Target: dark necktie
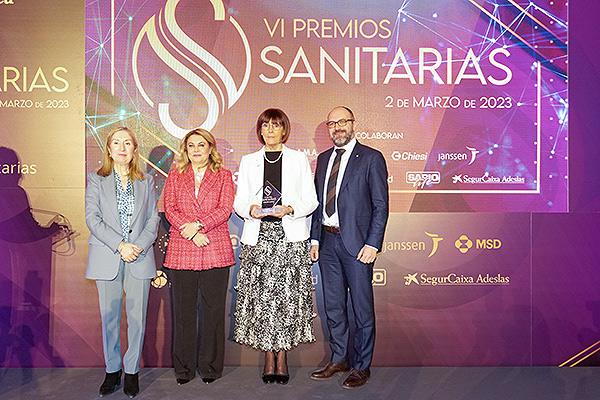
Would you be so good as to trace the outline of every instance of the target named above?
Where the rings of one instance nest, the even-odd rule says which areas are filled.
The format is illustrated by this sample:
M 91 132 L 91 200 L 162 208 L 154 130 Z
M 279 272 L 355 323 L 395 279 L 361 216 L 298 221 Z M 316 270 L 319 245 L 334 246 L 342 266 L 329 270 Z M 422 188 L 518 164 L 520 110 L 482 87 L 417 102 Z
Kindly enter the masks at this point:
M 336 197 L 336 187 L 337 179 L 341 162 L 342 155 L 345 151 L 345 149 L 337 149 L 336 154 L 329 178 L 327 187 L 326 204 L 326 208 L 325 206 L 326 213 L 329 217 L 333 215 L 335 211 Z

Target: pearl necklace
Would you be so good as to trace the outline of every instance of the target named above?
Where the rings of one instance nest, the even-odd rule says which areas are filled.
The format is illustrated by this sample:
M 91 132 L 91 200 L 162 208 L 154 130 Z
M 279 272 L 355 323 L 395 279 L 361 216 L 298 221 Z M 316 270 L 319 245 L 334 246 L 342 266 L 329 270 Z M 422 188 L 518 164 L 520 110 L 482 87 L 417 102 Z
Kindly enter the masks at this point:
M 266 155 L 266 150 L 263 154 L 263 157 L 268 163 L 273 164 L 277 163 L 281 158 L 283 154 L 283 151 L 281 151 L 280 155 L 273 161 L 269 160 Z

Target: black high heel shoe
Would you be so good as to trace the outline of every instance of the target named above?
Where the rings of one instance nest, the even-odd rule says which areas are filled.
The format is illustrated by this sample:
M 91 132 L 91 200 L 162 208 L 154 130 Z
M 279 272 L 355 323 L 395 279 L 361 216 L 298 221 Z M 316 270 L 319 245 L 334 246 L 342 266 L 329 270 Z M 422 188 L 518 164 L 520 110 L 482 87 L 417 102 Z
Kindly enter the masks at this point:
M 262 379 L 265 384 L 270 384 L 274 382 L 275 382 L 277 376 L 275 373 L 267 374 L 266 374 L 263 369 Z M 274 372 L 276 369 L 276 358 L 274 358 Z M 266 356 L 265 359 L 265 367 L 266 369 L 266 361 Z
M 277 375 L 275 374 L 265 374 L 263 371 L 262 378 L 262 379 L 265 384 L 269 384 L 273 383 L 277 379 Z
M 99 397 L 103 397 L 108 395 L 116 391 L 120 384 L 121 380 L 122 370 L 112 373 L 106 373 L 104 382 L 102 384 L 99 390 Z
M 275 376 L 275 380 L 278 384 L 282 384 L 284 385 L 288 383 L 289 379 L 289 372 L 287 364 L 287 355 L 285 358 L 285 367 L 286 373 L 284 374 L 280 374 L 276 373 Z
M 124 382 L 124 386 L 123 390 L 125 394 L 132 400 L 139 392 L 139 373 L 129 374 L 125 373 Z

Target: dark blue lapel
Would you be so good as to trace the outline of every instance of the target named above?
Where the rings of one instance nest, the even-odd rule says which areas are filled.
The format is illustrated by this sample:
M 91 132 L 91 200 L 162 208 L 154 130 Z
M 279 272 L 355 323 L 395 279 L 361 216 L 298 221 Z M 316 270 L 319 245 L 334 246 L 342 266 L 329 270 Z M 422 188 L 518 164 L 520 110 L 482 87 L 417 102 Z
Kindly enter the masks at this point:
M 317 186 L 317 194 L 319 199 L 323 199 L 324 185 L 326 177 L 327 169 L 329 160 L 333 151 L 333 147 L 323 152 L 321 158 L 322 166 L 318 169 L 316 178 Z
M 352 179 L 353 175 L 353 171 L 355 171 L 359 168 L 356 167 L 362 162 L 362 155 L 364 146 L 357 142 L 351 154 L 345 169 L 343 178 L 340 186 L 339 193 L 343 193 L 342 192 L 348 184 L 348 182 Z

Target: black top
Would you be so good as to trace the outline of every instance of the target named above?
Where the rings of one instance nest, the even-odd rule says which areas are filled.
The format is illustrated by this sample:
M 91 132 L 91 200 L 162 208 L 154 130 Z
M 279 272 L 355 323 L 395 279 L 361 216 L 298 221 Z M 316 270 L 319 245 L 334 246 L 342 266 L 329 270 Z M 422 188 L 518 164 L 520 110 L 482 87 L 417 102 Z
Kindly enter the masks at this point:
M 281 193 L 282 165 L 282 156 L 281 151 L 276 151 L 274 152 L 266 152 L 264 153 L 266 157 L 270 162 L 264 159 L 264 172 L 263 189 L 265 186 L 267 181 L 269 182 Z M 262 219 L 265 221 L 279 221 L 282 219 L 271 216 L 267 216 Z M 268 207 L 271 205 L 263 203 L 261 207 Z M 281 199 L 275 205 L 281 205 Z

